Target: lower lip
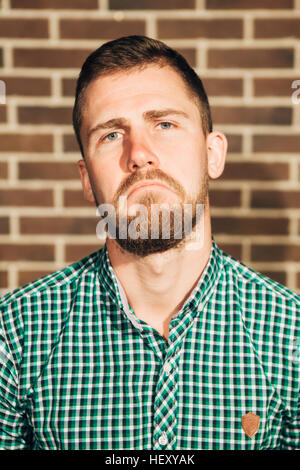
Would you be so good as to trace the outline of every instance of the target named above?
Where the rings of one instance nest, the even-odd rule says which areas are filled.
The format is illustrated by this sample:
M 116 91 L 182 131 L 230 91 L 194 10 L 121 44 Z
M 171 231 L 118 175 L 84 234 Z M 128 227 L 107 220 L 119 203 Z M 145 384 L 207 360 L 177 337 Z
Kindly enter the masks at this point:
M 128 197 L 132 195 L 135 192 L 141 189 L 145 189 L 149 187 L 157 186 L 162 188 L 165 189 L 169 189 L 165 187 L 167 186 L 162 185 L 158 183 L 154 183 L 152 184 L 147 184 L 140 186 L 139 187 L 134 189 L 129 193 Z

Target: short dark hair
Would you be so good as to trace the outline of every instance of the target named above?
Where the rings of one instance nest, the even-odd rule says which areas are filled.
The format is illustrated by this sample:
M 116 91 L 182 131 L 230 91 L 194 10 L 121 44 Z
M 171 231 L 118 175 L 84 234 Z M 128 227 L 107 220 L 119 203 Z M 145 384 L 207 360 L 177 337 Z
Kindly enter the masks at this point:
M 188 90 L 198 101 L 204 134 L 206 134 L 212 131 L 212 123 L 209 102 L 201 80 L 182 55 L 162 42 L 145 36 L 140 36 L 134 35 L 132 36 L 123 37 L 107 42 L 90 54 L 85 61 L 83 65 L 77 81 L 75 100 L 73 111 L 73 124 L 78 143 L 83 157 L 84 153 L 80 135 L 81 124 L 85 90 L 90 83 L 98 77 L 135 68 L 142 68 L 153 63 L 160 66 L 170 66 L 177 71 L 184 81 Z

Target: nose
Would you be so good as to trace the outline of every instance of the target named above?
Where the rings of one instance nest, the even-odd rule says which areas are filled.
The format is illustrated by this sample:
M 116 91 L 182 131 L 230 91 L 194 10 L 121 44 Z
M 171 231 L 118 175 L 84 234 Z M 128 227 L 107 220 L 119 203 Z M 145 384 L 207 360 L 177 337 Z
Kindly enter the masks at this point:
M 147 141 L 146 136 L 142 134 L 131 136 L 128 152 L 128 168 L 130 172 L 133 172 L 144 167 L 149 166 L 153 168 L 158 168 L 159 164 L 159 160 L 153 149 L 151 149 L 151 143 Z

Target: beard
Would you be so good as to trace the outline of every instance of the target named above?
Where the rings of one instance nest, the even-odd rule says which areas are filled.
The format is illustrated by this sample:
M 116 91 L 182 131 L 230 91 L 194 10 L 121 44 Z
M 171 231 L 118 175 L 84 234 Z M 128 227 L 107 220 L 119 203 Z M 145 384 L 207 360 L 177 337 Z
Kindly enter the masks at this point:
M 156 253 L 162 253 L 172 248 L 182 248 L 198 223 L 203 224 L 203 220 L 199 220 L 198 208 L 203 209 L 207 203 L 208 195 L 208 173 L 206 168 L 196 196 L 187 195 L 181 184 L 159 169 L 150 169 L 133 173 L 120 185 L 113 200 L 114 212 L 116 216 L 114 224 L 113 237 L 108 229 L 107 236 L 115 239 L 120 248 L 132 254 L 142 257 Z M 166 185 L 176 197 L 176 203 L 165 203 L 166 197 L 165 191 L 154 187 L 150 190 L 143 189 L 140 196 L 135 196 L 134 204 L 127 209 L 127 201 L 126 192 L 130 191 L 131 187 L 140 181 L 152 180 L 154 179 Z M 96 191 L 93 191 L 97 207 Z M 125 201 L 126 209 L 119 201 Z M 188 225 L 184 222 L 188 214 Z

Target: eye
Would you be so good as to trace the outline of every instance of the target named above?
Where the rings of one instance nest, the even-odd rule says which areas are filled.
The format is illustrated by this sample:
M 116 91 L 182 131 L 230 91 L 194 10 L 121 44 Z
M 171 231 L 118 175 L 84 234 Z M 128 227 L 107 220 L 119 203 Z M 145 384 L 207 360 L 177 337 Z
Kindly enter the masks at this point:
M 167 122 L 162 122 L 158 124 L 159 127 L 160 125 L 163 130 L 168 129 L 174 127 L 174 124 L 171 123 L 166 121 Z
M 106 141 L 111 142 L 117 140 L 118 137 L 122 135 L 120 132 L 114 131 L 107 135 L 103 138 L 103 141 Z

